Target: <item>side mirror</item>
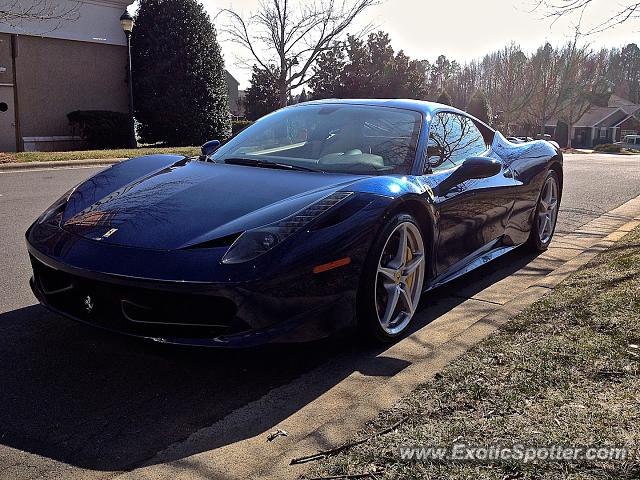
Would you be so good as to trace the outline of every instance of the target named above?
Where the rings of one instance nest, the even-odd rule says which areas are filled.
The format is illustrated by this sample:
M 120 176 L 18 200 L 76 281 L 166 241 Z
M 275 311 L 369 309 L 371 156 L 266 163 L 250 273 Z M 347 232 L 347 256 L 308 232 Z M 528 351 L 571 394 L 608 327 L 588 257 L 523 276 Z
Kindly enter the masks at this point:
M 458 170 L 464 179 L 463 181 L 471 179 L 481 179 L 491 177 L 500 173 L 502 165 L 500 161 L 486 157 L 468 157 L 462 164 Z
M 469 157 L 455 170 L 446 178 L 439 185 L 440 194 L 443 195 L 457 186 L 468 180 L 475 179 L 481 179 L 491 177 L 500 173 L 502 169 L 502 164 L 500 161 L 486 157 Z
M 210 155 L 217 150 L 221 143 L 219 140 L 210 140 L 202 145 L 201 150 L 202 156 L 206 157 Z

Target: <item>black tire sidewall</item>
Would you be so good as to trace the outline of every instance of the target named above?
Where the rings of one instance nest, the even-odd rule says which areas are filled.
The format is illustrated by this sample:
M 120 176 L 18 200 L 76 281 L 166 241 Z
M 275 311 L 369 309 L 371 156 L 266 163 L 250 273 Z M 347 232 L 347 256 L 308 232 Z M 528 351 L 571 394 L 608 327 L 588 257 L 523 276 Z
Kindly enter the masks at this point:
M 427 247 L 419 225 L 412 215 L 404 213 L 400 213 L 392 216 L 382 228 L 376 239 L 371 247 L 366 259 L 357 295 L 357 320 L 359 329 L 370 338 L 378 342 L 391 342 L 404 334 L 407 330 L 411 322 L 401 331 L 393 335 L 383 330 L 378 320 L 375 299 L 375 289 L 379 259 L 390 236 L 399 224 L 407 222 L 414 224 L 420 232 L 425 250 Z

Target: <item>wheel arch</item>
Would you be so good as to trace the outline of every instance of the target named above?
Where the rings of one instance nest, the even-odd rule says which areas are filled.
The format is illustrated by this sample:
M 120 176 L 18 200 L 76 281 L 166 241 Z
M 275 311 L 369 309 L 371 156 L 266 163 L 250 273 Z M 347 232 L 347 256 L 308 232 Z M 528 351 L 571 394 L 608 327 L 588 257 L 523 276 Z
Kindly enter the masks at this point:
M 411 214 L 418 222 L 425 246 L 425 250 L 429 252 L 428 267 L 426 271 L 426 276 L 425 281 L 433 278 L 435 271 L 435 240 L 437 237 L 437 226 L 434 206 L 415 194 L 398 198 L 395 202 L 390 205 L 384 217 L 385 220 L 380 228 L 383 228 L 386 220 L 395 215 L 401 213 Z
M 559 186 L 559 196 L 561 201 L 563 190 L 563 183 L 564 179 L 563 170 L 563 159 L 561 153 L 552 158 L 549 164 L 549 170 L 553 170 L 558 176 Z

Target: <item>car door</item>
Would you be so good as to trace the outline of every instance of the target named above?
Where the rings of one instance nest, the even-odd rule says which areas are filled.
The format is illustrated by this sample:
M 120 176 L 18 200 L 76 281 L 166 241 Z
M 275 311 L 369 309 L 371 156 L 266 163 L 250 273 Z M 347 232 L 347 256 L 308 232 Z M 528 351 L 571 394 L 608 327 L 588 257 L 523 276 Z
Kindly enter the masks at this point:
M 437 275 L 457 270 L 477 256 L 492 247 L 505 231 L 506 225 L 513 203 L 513 179 L 505 175 L 503 171 L 496 175 L 480 179 L 472 178 L 453 183 L 444 181 L 458 169 L 467 158 L 475 156 L 491 156 L 491 152 L 482 134 L 472 119 L 463 115 L 449 112 L 443 112 L 435 115 L 431 122 L 427 154 L 428 160 L 426 164 L 430 174 L 436 177 L 434 183 L 440 186 L 434 190 L 438 214 L 438 238 L 436 242 L 436 265 Z

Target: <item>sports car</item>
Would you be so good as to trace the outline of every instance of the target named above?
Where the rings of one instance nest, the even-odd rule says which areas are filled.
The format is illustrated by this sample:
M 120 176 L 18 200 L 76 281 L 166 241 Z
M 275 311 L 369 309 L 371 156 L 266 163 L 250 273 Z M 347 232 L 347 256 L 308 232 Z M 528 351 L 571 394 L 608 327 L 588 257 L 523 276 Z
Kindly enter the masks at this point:
M 204 145 L 200 157 L 164 155 L 142 156 L 113 165 L 78 185 L 53 204 L 25 233 L 33 272 L 31 288 L 43 306 L 66 317 L 108 329 L 165 343 L 229 347 L 318 339 L 344 329 L 353 329 L 381 341 L 392 341 L 406 332 L 423 294 L 518 247 L 546 250 L 553 236 L 564 183 L 562 152 L 543 139 L 516 145 L 466 112 L 435 103 L 407 100 L 322 100 L 291 106 L 269 114 L 223 144 L 214 140 Z

